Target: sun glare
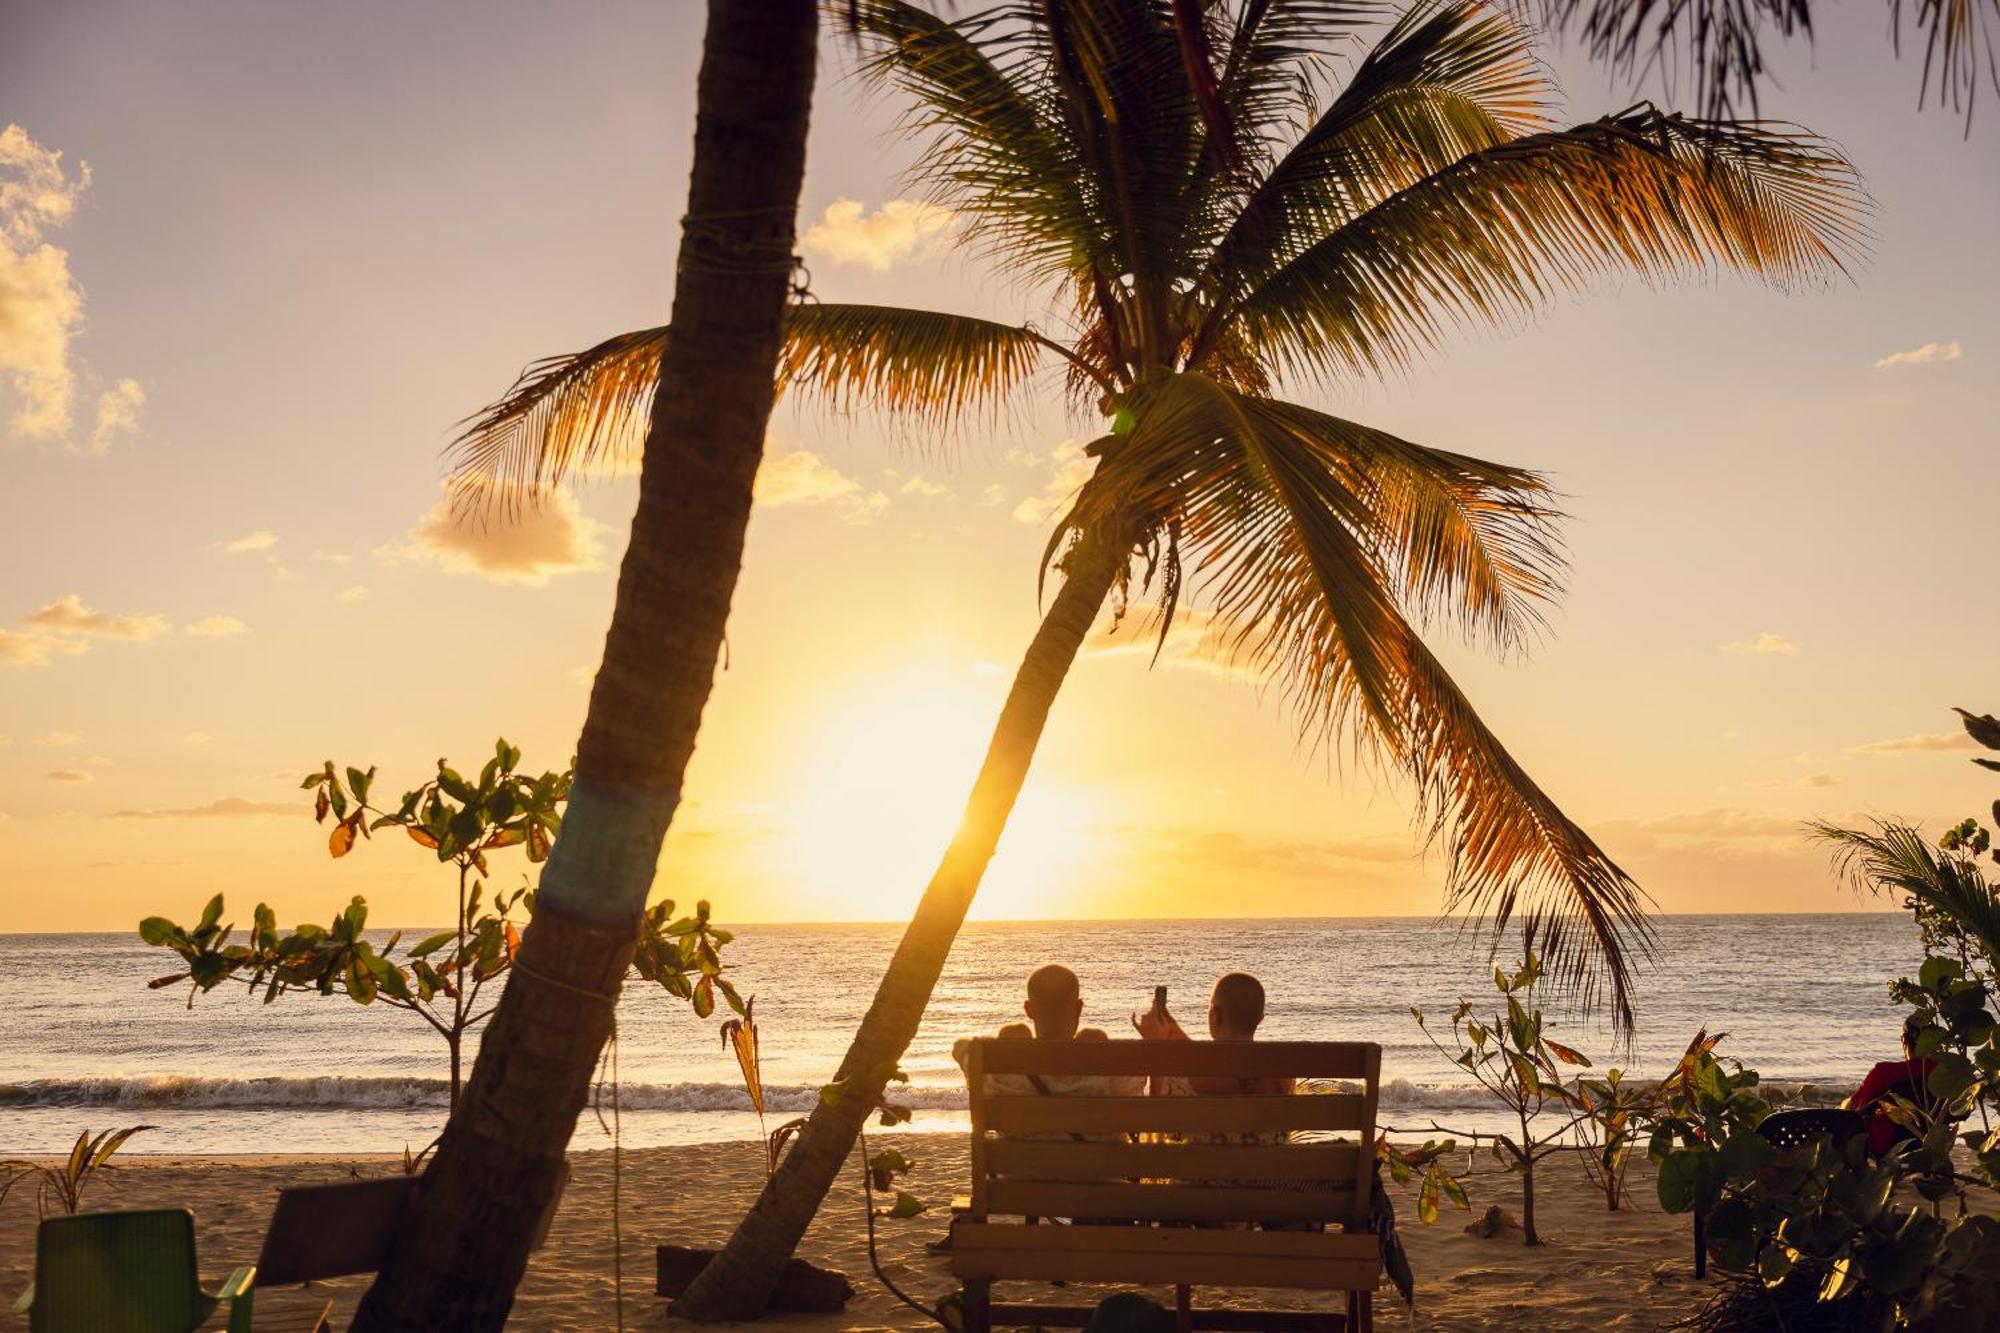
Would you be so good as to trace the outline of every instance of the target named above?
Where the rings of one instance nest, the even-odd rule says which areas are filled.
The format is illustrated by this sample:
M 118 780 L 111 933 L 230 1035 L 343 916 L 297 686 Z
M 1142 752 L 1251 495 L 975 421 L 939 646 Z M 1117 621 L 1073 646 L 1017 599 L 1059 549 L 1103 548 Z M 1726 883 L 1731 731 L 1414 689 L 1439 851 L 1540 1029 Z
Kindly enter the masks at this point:
M 826 731 L 804 743 L 777 853 L 780 873 L 810 919 L 892 919 L 908 915 L 957 826 L 1000 705 L 1000 696 L 968 679 L 961 688 L 936 673 L 914 671 L 897 683 L 826 703 Z M 1030 777 L 982 886 L 972 915 L 988 917 L 1048 917 L 1075 911 L 1077 887 L 1099 855 L 1097 802 L 1091 794 Z

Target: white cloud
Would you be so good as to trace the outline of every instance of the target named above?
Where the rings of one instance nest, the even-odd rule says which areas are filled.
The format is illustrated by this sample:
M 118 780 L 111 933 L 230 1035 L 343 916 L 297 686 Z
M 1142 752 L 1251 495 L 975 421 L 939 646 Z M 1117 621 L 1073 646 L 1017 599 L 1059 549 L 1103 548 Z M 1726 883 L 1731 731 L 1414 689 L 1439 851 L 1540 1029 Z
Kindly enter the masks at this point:
M 212 615 L 185 626 L 184 633 L 199 637 L 235 637 L 248 633 L 250 626 L 236 617 L 224 615 Z
M 205 746 L 213 742 L 213 737 L 210 733 L 200 730 L 194 730 L 183 734 L 182 743 L 191 746 Z
M 764 507 L 827 506 L 848 522 L 865 523 L 879 516 L 891 503 L 880 491 L 870 491 L 810 451 L 796 450 L 784 454 L 767 454 L 754 482 L 755 502 Z
M 1792 639 L 1783 634 L 1767 631 L 1759 634 L 1753 640 L 1721 644 L 1722 651 L 1743 656 L 1755 656 L 1776 655 L 1795 656 L 1800 650 Z
M 316 550 L 312 553 L 314 558 L 336 566 L 345 566 L 352 562 L 352 556 L 344 552 L 333 552 Z
M 356 584 L 347 586 L 338 595 L 338 601 L 347 604 L 359 603 L 368 597 L 368 589 L 363 585 Z
M 994 507 L 1005 503 L 1008 494 L 1006 488 L 998 483 L 990 484 L 983 488 L 979 502 L 982 507 Z
M 83 760 L 84 766 L 93 769 L 108 769 L 116 766 L 116 761 L 111 757 L 100 754 L 94 754 Z
M 1828 788 L 1838 785 L 1840 779 L 1833 774 L 1821 772 L 1812 774 L 1802 777 L 1798 780 L 1797 785 L 1804 788 Z
M 952 493 L 949 488 L 920 474 L 914 474 L 906 479 L 898 489 L 900 493 L 929 498 L 933 497 L 948 496 Z
M 860 202 L 843 197 L 828 205 L 820 221 L 809 226 L 800 241 L 806 254 L 841 264 L 861 264 L 877 272 L 885 272 L 903 259 L 925 259 L 936 253 L 948 239 L 957 219 L 951 211 L 923 201 L 903 199 L 890 200 L 872 213 L 867 213 Z
M 45 633 L 21 632 L 0 629 L 0 662 L 17 666 L 34 666 L 47 665 L 52 658 L 59 656 L 72 656 L 85 652 L 85 645 L 76 641 Z
M 79 784 L 91 782 L 94 777 L 89 771 L 65 769 L 48 771 L 45 775 L 46 779 L 53 782 Z
M 106 452 L 116 440 L 137 434 L 141 409 L 146 401 L 144 389 L 135 379 L 121 378 L 111 389 L 100 394 L 97 404 L 95 422 L 89 441 L 89 452 L 100 454 Z
M 276 545 L 280 540 L 277 534 L 267 529 L 255 531 L 224 543 L 222 549 L 231 554 L 238 554 L 267 551 Z
M 603 525 L 583 514 L 571 492 L 560 488 L 533 496 L 508 482 L 463 506 L 449 496 L 436 503 L 409 532 L 407 542 L 388 544 L 376 553 L 387 558 L 431 560 L 447 573 L 480 576 L 497 583 L 543 586 L 551 576 L 597 569 L 601 564 Z
M 77 374 L 71 358 L 71 343 L 82 326 L 84 293 L 70 271 L 67 252 L 45 240 L 45 233 L 68 222 L 91 177 L 87 164 L 72 174 L 64 169 L 61 153 L 38 145 L 21 126 L 10 123 L 0 133 L 0 378 L 11 391 L 12 410 L 8 425 L 11 434 L 24 440 L 65 441 L 72 426 Z
M 87 607 L 76 594 L 68 594 L 39 608 L 22 622 L 27 627 L 59 634 L 99 637 L 139 641 L 155 638 L 168 633 L 170 627 L 165 617 L 157 614 L 135 615 L 115 615 Z
M 79 744 L 83 738 L 77 733 L 68 731 L 51 731 L 38 738 L 36 744 L 43 748 L 66 748 Z
M 1936 362 L 1954 362 L 1962 359 L 1963 349 L 1958 341 L 1940 342 L 1933 341 L 1917 347 L 1893 353 L 1877 360 L 1874 365 L 1877 370 Z
M 1013 511 L 1014 519 L 1025 524 L 1038 525 L 1047 522 L 1065 510 L 1095 469 L 1095 462 L 1073 441 L 1066 441 L 1050 452 L 1042 464 L 1053 465 L 1040 493 L 1020 500 Z

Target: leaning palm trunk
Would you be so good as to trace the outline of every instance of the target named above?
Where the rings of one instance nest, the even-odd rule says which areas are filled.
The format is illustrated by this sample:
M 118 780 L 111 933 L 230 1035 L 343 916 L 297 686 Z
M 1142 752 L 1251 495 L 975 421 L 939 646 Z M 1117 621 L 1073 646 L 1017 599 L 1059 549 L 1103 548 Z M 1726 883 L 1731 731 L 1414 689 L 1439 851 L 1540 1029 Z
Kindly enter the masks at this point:
M 781 340 L 815 57 L 815 0 L 720 0 L 711 7 L 699 86 L 695 154 L 672 316 L 678 336 L 666 348 L 644 454 L 639 502 L 605 650 L 583 731 L 565 827 L 542 878 L 535 914 L 463 1098 L 352 1327 L 358 1330 L 498 1330 L 506 1319 L 539 1220 L 559 1187 L 566 1149 L 604 1043 L 707 698 L 737 576 Z
M 727 1246 L 671 1307 L 672 1313 L 700 1321 L 746 1320 L 763 1312 L 774 1282 L 811 1221 L 883 1091 L 887 1078 L 911 1042 L 1025 779 L 1052 705 L 1085 637 L 1124 568 L 1124 548 L 1116 542 L 1086 537 L 1064 561 L 1064 582 L 1023 658 L 958 827 L 906 930 L 840 1068 L 841 1096 L 816 1106 L 792 1148 Z

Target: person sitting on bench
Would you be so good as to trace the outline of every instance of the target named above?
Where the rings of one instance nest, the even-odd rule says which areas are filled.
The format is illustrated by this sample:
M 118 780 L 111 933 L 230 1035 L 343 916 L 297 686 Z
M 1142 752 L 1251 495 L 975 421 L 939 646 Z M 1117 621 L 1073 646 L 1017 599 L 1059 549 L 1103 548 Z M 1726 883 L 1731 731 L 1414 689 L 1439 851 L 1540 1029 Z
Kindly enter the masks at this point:
M 1009 1023 L 995 1034 L 1001 1039 L 1074 1040 L 1106 1040 L 1106 1034 L 1097 1028 L 1078 1030 L 1083 1009 L 1078 978 L 1071 969 L 1055 963 L 1038 968 L 1028 977 L 1023 1010 L 1030 1023 Z M 1145 1080 L 1140 1076 L 1096 1075 L 1005 1075 L 989 1075 L 988 1092 L 1007 1095 L 1144 1096 Z M 963 1070 L 969 1039 L 961 1039 L 954 1044 L 953 1057 Z
M 1266 1006 L 1265 989 L 1256 977 L 1244 972 L 1233 972 L 1220 977 L 1212 991 L 1207 1017 L 1211 1039 L 1218 1041 L 1252 1041 L 1263 1020 Z M 1289 1077 L 1223 1077 L 1171 1079 L 1165 1092 L 1181 1095 L 1243 1095 L 1247 1094 L 1290 1095 L 1294 1090 L 1294 1080 Z M 1145 1014 L 1133 1016 L 1133 1026 L 1145 1040 L 1191 1040 L 1164 1005 L 1157 1005 Z

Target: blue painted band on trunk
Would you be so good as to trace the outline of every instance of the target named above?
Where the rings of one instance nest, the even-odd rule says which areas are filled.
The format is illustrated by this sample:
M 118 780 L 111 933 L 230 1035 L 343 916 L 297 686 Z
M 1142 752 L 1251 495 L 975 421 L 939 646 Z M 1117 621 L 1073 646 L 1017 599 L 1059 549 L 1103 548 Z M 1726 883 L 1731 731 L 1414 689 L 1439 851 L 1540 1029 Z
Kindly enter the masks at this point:
M 554 908 L 569 916 L 607 924 L 622 923 L 644 909 L 655 878 L 661 847 L 679 803 L 679 788 L 644 788 L 596 782 L 579 773 L 572 784 L 559 835 L 541 877 L 537 898 L 538 906 Z

